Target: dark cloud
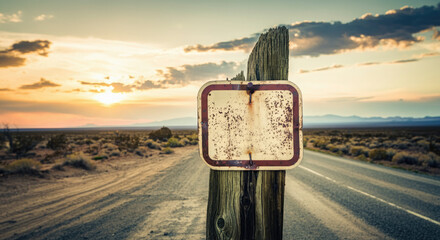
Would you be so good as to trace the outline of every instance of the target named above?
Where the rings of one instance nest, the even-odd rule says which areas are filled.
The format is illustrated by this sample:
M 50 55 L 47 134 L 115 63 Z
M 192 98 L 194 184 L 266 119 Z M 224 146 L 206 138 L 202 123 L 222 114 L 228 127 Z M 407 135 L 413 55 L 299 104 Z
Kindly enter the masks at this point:
M 141 90 L 145 90 L 161 88 L 165 88 L 165 84 L 163 80 L 161 81 L 143 80 L 145 81 L 139 81 L 140 85 L 136 87 L 137 89 Z
M 185 52 L 189 52 L 193 51 L 204 52 L 208 51 L 225 50 L 229 51 L 240 50 L 244 50 L 245 52 L 249 52 L 252 48 L 255 43 L 258 39 L 259 33 L 257 33 L 250 37 L 248 37 L 237 39 L 230 41 L 228 41 L 216 43 L 212 45 L 205 46 L 198 44 L 194 46 L 189 46 L 185 48 L 184 49 Z
M 422 41 L 422 38 L 417 38 L 414 34 L 440 26 L 440 3 L 436 6 L 425 6 L 418 8 L 404 7 L 400 9 L 388 11 L 386 14 L 378 15 L 366 14 L 359 18 L 347 23 L 335 22 L 316 22 L 308 21 L 285 25 L 289 29 L 290 35 L 291 56 L 318 56 L 324 54 L 335 54 L 351 50 L 373 48 L 383 44 L 396 47 L 408 47 L 415 43 Z M 194 51 L 200 52 L 222 50 L 226 51 L 239 50 L 248 51 L 257 40 L 259 33 L 251 36 L 251 37 L 222 42 L 207 46 L 198 45 L 186 47 L 185 52 Z M 433 38 L 439 38 L 438 32 L 435 28 Z
M 0 52 L 0 68 L 13 67 L 23 66 L 25 63 L 26 59 L 21 57 L 14 56 L 6 53 L 7 54 L 3 53 Z
M 11 67 L 17 67 L 25 65 L 26 60 L 22 55 L 26 54 L 35 53 L 41 56 L 48 56 L 48 50 L 51 44 L 51 42 L 47 40 L 37 40 L 33 41 L 22 41 L 15 43 L 10 47 L 5 50 L 0 51 L 0 68 Z
M 0 88 L 0 92 L 5 91 L 13 91 L 11 89 L 7 88 Z
M 406 59 L 398 60 L 390 62 L 387 63 L 392 64 L 406 63 L 419 61 L 421 59 L 415 58 L 411 59 Z
M 356 64 L 359 66 L 369 66 L 383 64 L 380 62 L 364 62 L 366 63 L 362 63 Z
M 179 67 L 167 67 L 166 70 L 156 70 L 161 80 L 156 81 L 139 79 L 139 84 L 136 88 L 142 90 L 158 88 L 165 88 L 169 87 L 173 85 L 184 85 L 188 84 L 193 81 L 198 81 L 219 80 L 222 75 L 230 76 L 234 76 L 238 73 L 245 68 L 244 63 L 232 62 L 228 62 L 224 61 L 220 63 L 207 63 L 191 65 L 183 65 Z
M 41 78 L 40 81 L 33 84 L 26 85 L 22 85 L 19 89 L 38 89 L 48 87 L 56 87 L 61 86 L 61 85 L 51 82 L 43 78 Z
M 47 50 L 48 50 L 51 44 L 51 42 L 47 40 L 37 40 L 33 41 L 21 41 L 12 45 L 12 46 L 6 51 L 11 52 L 15 51 L 23 54 L 33 53 L 36 53 L 42 56 L 47 56 L 48 54 Z
M 229 62 L 223 61 L 220 63 L 207 63 L 191 65 L 183 65 L 178 68 L 173 67 L 169 67 L 164 71 L 159 70 L 158 72 L 164 79 L 168 83 L 173 84 L 177 84 L 186 83 L 191 81 L 212 80 L 218 79 L 220 75 L 229 75 L 233 76 L 245 68 L 245 64 L 234 62 Z

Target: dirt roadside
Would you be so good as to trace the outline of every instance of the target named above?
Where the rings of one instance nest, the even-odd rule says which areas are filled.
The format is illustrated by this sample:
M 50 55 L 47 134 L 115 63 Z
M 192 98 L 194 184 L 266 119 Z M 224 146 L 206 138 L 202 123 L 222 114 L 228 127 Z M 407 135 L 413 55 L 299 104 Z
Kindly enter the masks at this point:
M 0 181 L 0 216 L 2 220 L 0 224 L 1 239 L 84 239 L 88 238 L 99 239 L 119 239 L 123 238 L 136 239 L 174 239 L 181 235 L 180 239 L 202 239 L 204 235 L 204 221 L 207 181 L 209 171 L 198 158 L 198 152 L 195 146 L 176 148 L 176 153 L 169 155 L 155 155 L 146 159 L 126 159 L 110 162 L 108 166 L 102 166 L 103 171 L 99 171 L 89 174 L 83 174 L 77 173 L 70 177 L 58 179 L 17 178 Z M 201 185 L 201 189 L 193 189 L 196 184 Z

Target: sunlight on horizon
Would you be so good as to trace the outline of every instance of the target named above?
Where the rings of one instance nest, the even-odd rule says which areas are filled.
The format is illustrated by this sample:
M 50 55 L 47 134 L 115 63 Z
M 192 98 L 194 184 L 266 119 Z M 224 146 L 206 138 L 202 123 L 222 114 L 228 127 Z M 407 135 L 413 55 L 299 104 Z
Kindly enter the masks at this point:
M 112 104 L 120 102 L 125 99 L 126 95 L 125 97 L 122 93 L 113 93 L 110 89 L 102 93 L 97 93 L 95 97 L 93 98 L 99 102 L 105 105 L 106 106 L 111 106 Z M 112 87 L 111 87 L 112 89 L 114 88 Z

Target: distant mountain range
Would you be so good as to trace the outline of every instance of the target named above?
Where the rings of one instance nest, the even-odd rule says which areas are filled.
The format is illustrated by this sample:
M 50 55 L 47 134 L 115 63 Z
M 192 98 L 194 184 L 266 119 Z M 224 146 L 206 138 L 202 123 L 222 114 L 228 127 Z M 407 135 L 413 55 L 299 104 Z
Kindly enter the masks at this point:
M 314 128 L 337 127 L 399 127 L 422 126 L 440 126 L 440 116 L 434 117 L 427 116 L 422 118 L 402 117 L 369 117 L 349 116 L 330 115 L 314 116 L 304 116 L 303 123 L 305 128 Z M 185 117 L 183 118 L 177 118 L 166 120 L 147 123 L 141 123 L 130 125 L 134 127 L 151 127 L 172 126 L 193 127 L 197 127 L 197 119 L 193 117 Z
M 138 123 L 130 125 L 130 126 L 147 127 L 153 127 L 172 126 L 197 126 L 197 122 L 196 118 L 192 117 L 184 117 L 182 118 L 177 118 L 160 121 L 158 121 L 147 123 Z
M 421 118 L 403 117 L 370 117 L 348 116 L 342 116 L 327 114 L 329 115 L 317 116 L 304 116 L 303 122 L 305 128 L 322 127 L 399 127 L 422 126 L 440 126 L 440 116 L 433 117 L 429 116 Z

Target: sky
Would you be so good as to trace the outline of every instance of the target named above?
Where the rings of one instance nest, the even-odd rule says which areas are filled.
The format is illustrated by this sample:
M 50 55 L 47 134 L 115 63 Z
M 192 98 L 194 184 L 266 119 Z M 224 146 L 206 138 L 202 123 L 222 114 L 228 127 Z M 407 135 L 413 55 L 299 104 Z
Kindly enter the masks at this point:
M 104 0 L 85 1 L 39 0 L 0 0 L 0 123 L 20 128 L 46 128 L 75 127 L 87 125 L 108 126 L 138 124 L 184 117 L 197 117 L 197 92 L 206 81 L 230 78 L 246 68 L 248 56 L 260 34 L 273 27 L 287 26 L 290 37 L 289 79 L 302 90 L 304 116 L 317 116 L 331 114 L 344 116 L 379 117 L 401 116 L 406 117 L 440 116 L 440 1 L 371 0 L 297 1 L 278 0 L 272 1 L 212 1 L 208 0 L 166 1 L 128 0 L 124 1 Z

